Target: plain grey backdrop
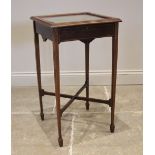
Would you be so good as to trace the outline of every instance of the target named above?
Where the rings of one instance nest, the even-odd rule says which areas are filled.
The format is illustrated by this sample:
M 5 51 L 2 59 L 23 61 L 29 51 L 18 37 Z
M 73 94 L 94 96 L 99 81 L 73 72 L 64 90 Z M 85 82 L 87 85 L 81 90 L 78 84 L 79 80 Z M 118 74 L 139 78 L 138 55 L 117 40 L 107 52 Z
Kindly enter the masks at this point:
M 34 48 L 33 33 L 33 27 L 31 19 L 30 21 L 30 16 L 51 14 L 66 13 L 88 11 L 95 13 L 111 16 L 118 17 L 123 20 L 119 27 L 119 46 L 118 69 L 118 84 L 142 84 L 142 46 L 143 48 L 142 41 L 143 18 L 142 15 L 142 1 L 140 0 L 93 0 L 26 0 L 12 0 L 12 85 L 16 86 L 19 85 L 36 85 L 35 62 Z M 73 41 L 71 42 L 61 43 L 60 46 L 61 75 L 61 84 L 74 84 L 76 85 L 81 84 L 84 78 L 84 46 L 81 42 L 77 41 Z M 110 84 L 111 66 L 111 38 L 101 38 L 93 41 L 90 46 L 90 76 L 91 74 L 90 83 L 93 84 Z M 43 43 L 43 42 L 40 36 L 41 52 L 41 60 L 43 76 L 43 84 L 47 85 L 52 84 L 53 76 L 52 46 L 52 42 L 48 41 Z

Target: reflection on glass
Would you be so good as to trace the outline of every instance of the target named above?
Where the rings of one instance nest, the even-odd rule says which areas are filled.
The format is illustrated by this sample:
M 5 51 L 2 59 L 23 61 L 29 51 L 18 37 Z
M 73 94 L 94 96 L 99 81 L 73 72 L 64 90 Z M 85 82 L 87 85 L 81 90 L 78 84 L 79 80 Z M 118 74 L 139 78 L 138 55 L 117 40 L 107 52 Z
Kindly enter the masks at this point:
M 95 16 L 89 15 L 67 15 L 69 16 L 65 16 L 51 17 L 45 17 L 44 19 L 48 21 L 49 22 L 59 23 L 68 22 L 77 22 L 84 21 L 95 20 L 99 20 L 103 19 L 103 18 Z

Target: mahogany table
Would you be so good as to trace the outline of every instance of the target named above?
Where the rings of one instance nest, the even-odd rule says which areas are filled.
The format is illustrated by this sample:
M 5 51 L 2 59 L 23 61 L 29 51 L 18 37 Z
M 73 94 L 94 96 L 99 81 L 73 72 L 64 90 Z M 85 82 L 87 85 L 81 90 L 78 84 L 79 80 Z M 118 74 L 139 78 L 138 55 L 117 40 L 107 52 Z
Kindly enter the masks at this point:
M 42 97 L 45 95 L 49 95 L 56 96 L 56 105 L 57 117 L 58 133 L 58 137 L 59 147 L 63 146 L 63 141 L 61 131 L 61 120 L 62 114 L 71 104 L 75 99 L 82 100 L 86 101 L 85 105 L 87 110 L 89 110 L 89 102 L 103 103 L 109 105 L 111 108 L 111 117 L 110 132 L 114 132 L 115 127 L 114 122 L 115 96 L 116 90 L 116 82 L 117 68 L 118 46 L 118 26 L 121 21 L 120 19 L 86 12 L 81 13 L 63 14 L 52 15 L 40 16 L 32 16 L 31 19 L 33 20 L 34 34 L 35 49 L 36 63 L 38 86 L 40 105 L 40 115 L 42 120 L 44 120 L 43 106 L 42 101 Z M 90 42 L 96 38 L 100 38 L 102 37 L 112 37 L 112 72 L 111 95 L 111 99 L 107 100 L 98 99 L 89 97 L 89 46 Z M 67 41 L 72 41 L 74 40 L 79 40 L 85 44 L 85 82 L 83 86 L 79 89 L 75 95 L 61 94 L 60 91 L 60 76 L 59 53 L 59 43 Z M 42 89 L 41 80 L 40 54 L 39 47 L 39 33 L 45 42 L 48 39 L 53 42 L 53 56 L 54 70 L 55 88 L 55 92 L 49 92 Z M 71 99 L 61 108 L 60 103 L 60 97 L 69 98 Z M 78 95 L 86 88 L 86 97 L 82 97 Z

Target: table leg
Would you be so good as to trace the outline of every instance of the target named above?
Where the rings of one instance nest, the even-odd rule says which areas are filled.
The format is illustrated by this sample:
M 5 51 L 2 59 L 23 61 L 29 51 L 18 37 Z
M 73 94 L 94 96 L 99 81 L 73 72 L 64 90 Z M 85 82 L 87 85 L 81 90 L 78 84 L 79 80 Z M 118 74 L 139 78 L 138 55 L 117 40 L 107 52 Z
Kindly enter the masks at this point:
M 89 99 L 89 42 L 86 41 L 85 44 L 85 72 L 86 82 L 85 80 L 86 84 L 86 99 Z M 86 110 L 89 110 L 89 102 L 90 101 L 86 100 Z
M 56 103 L 57 119 L 58 131 L 58 135 L 59 135 L 58 139 L 59 145 L 61 148 L 63 145 L 63 141 L 61 131 L 61 116 L 60 101 L 60 74 L 59 59 L 59 44 L 57 40 L 57 39 L 56 35 L 53 42 L 53 55 L 54 69 L 54 73 L 55 85 L 55 89 Z
M 43 106 L 42 101 L 42 93 L 41 78 L 41 72 L 40 61 L 40 57 L 39 42 L 39 37 L 37 32 L 36 34 L 35 26 L 35 22 L 34 24 L 34 35 L 35 49 L 36 64 L 37 77 L 38 85 L 39 98 L 40 106 L 40 115 L 42 120 L 44 120 Z
M 117 69 L 117 65 L 118 49 L 118 35 L 116 35 L 112 37 L 112 78 L 111 93 L 111 104 L 112 102 L 111 107 L 111 120 L 110 131 L 113 132 L 114 132 L 115 128 L 114 122 L 114 118 L 115 104 L 116 87 L 116 83 Z

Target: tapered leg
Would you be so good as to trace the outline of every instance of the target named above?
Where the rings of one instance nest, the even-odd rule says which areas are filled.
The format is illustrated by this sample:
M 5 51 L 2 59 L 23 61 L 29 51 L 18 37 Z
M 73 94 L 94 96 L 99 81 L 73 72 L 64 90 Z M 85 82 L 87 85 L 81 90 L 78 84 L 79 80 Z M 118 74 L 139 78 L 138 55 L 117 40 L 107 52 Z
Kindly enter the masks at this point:
M 60 101 L 60 74 L 59 59 L 59 44 L 57 38 L 57 34 L 56 32 L 54 33 L 55 37 L 53 43 L 53 54 L 54 70 L 54 74 L 55 84 L 55 88 L 56 104 L 57 117 L 58 133 L 59 137 L 58 138 L 59 146 L 62 147 L 63 145 L 63 141 L 61 131 L 61 116 Z
M 37 33 L 36 34 L 35 26 L 35 22 L 34 24 L 34 35 L 35 49 L 36 64 L 37 75 L 38 87 L 39 96 L 40 106 L 40 115 L 42 120 L 44 120 L 43 106 L 42 101 L 42 93 L 41 78 L 41 72 L 40 61 L 40 57 L 39 42 L 39 37 Z
M 112 79 L 111 94 L 111 104 L 112 102 L 111 107 L 111 120 L 110 131 L 113 132 L 114 132 L 115 127 L 114 122 L 114 117 L 115 105 L 115 101 L 116 87 L 116 83 L 117 69 L 117 65 L 118 49 L 118 36 L 116 35 L 117 36 L 113 36 L 112 39 Z
M 87 97 L 86 104 L 86 110 L 89 110 L 89 100 L 88 102 L 89 94 L 89 42 L 85 42 L 85 70 L 86 84 L 86 99 Z

